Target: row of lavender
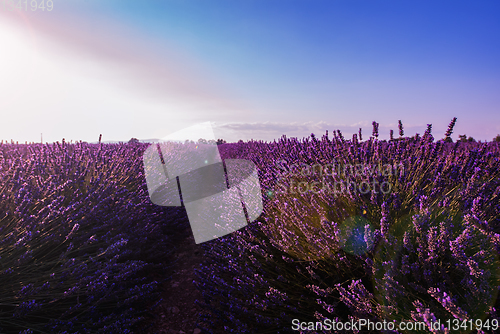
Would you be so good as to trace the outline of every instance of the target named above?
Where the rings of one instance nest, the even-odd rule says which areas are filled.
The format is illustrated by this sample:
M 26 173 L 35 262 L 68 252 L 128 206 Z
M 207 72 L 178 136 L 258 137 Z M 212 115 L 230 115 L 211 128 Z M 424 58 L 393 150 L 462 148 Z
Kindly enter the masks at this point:
M 257 141 L 219 145 L 223 158 L 251 159 L 258 167 L 264 198 L 264 212 L 259 220 L 239 231 L 204 244 L 209 260 L 198 270 L 196 284 L 204 296 L 203 305 L 206 311 L 198 324 L 209 332 L 222 328 L 226 333 L 286 333 L 309 329 L 308 333 L 335 333 L 340 327 L 332 327 L 332 323 L 355 322 L 360 320 L 398 325 L 406 321 L 424 322 L 427 327 L 419 332 L 446 332 L 445 326 L 461 333 L 480 333 L 495 332 L 498 327 L 500 300 L 496 297 L 500 286 L 500 147 L 499 143 L 453 143 L 449 139 L 455 120 L 450 125 L 446 140 L 434 141 L 430 125 L 424 136 L 402 137 L 386 142 L 374 138 L 361 142 L 355 134 L 352 140 L 345 140 L 339 131 L 329 138 L 328 134 L 319 139 L 314 136 L 300 140 L 283 137 L 278 141 L 267 143 Z M 365 186 L 376 183 L 390 185 L 385 191 Z M 373 333 L 378 329 L 364 327 L 352 332 Z M 349 186 L 332 190 L 339 182 Z
M 148 314 L 160 300 L 159 287 L 166 274 L 168 257 L 172 250 L 165 226 L 167 213 L 164 208 L 153 205 L 149 202 L 142 166 L 142 153 L 148 144 L 68 144 L 64 143 L 22 145 L 0 144 L 0 236 L 0 333 L 126 333 L 143 326 Z M 176 217 L 169 211 L 173 224 Z

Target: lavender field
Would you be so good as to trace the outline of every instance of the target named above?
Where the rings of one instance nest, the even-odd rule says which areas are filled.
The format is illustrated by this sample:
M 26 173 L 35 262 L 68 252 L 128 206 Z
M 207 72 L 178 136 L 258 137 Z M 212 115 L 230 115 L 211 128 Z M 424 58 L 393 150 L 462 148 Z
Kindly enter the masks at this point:
M 312 136 L 301 141 L 284 137 L 273 143 L 253 142 L 222 147 L 223 157 L 251 159 L 259 168 L 265 203 L 263 216 L 247 228 L 229 236 L 206 243 L 205 248 L 211 260 L 198 273 L 198 286 L 204 293 L 208 313 L 204 320 L 207 328 L 214 329 L 222 328 L 229 333 L 287 333 L 307 329 L 306 333 L 351 332 L 357 331 L 317 330 L 316 323 L 326 319 L 343 322 L 362 319 L 383 322 L 419 321 L 431 325 L 441 319 L 442 328 L 426 328 L 420 332 L 445 332 L 445 325 L 455 333 L 490 333 L 498 331 L 498 308 L 500 229 L 500 209 L 499 146 L 497 142 L 477 143 L 463 141 L 454 143 L 449 138 L 456 120 L 452 120 L 444 140 L 434 141 L 430 124 L 424 136 L 403 137 L 404 131 L 400 122 L 400 137 L 387 142 L 377 140 L 378 130 L 374 121 L 373 137 L 360 143 L 356 134 L 351 140 L 345 140 L 340 132 L 334 133 L 334 138 Z M 391 189 L 362 188 L 357 191 L 325 190 L 325 184 L 332 184 L 336 181 L 358 184 L 364 179 L 391 184 Z M 344 173 L 346 167 L 358 166 L 368 167 L 368 173 Z M 343 168 L 318 168 L 332 163 Z M 305 191 L 315 181 L 324 184 Z M 364 328 L 361 332 L 390 332 Z M 390 170 L 373 166 L 399 166 Z M 292 325 L 297 318 L 301 327 Z
M 406 137 L 400 124 L 400 136 L 389 141 L 378 140 L 378 124 L 374 122 L 372 137 L 363 140 L 361 132 L 347 141 L 339 131 L 319 138 L 313 135 L 302 140 L 284 137 L 274 142 L 253 141 L 218 145 L 223 159 L 248 159 L 257 164 L 265 209 L 258 220 L 227 236 L 204 243 L 206 261 L 196 272 L 196 285 L 204 297 L 199 301 L 204 310 L 197 322 L 205 333 L 342 333 L 347 331 L 316 327 L 329 321 L 344 322 L 364 320 L 399 324 L 406 321 L 423 322 L 429 326 L 419 331 L 358 329 L 357 333 L 398 332 L 446 333 L 445 327 L 457 325 L 451 333 L 495 333 L 499 324 L 500 178 L 500 142 L 453 142 L 450 138 L 454 124 L 453 120 L 443 140 L 433 139 L 430 125 L 423 136 Z M 0 333 L 141 333 L 150 323 L 156 306 L 161 303 L 159 287 L 169 276 L 175 231 L 186 225 L 182 210 L 157 206 L 149 201 L 142 164 L 142 154 L 149 144 L 69 144 L 64 142 L 53 144 L 25 144 L 1 143 L 0 148 L 0 183 L 2 198 L 0 205 Z M 441 321 L 442 328 L 431 327 L 437 320 Z M 304 325 L 300 329 L 293 329 L 298 321 Z
M 160 301 L 158 287 L 168 271 L 168 260 L 172 247 L 166 227 L 176 228 L 175 213 L 166 214 L 166 210 L 149 202 L 142 169 L 142 153 L 148 145 L 90 144 L 68 144 L 64 143 L 23 145 L 1 143 L 0 148 L 1 183 L 0 222 L 1 239 L 0 252 L 0 333 L 131 333 L 133 328 L 145 326 L 156 304 Z

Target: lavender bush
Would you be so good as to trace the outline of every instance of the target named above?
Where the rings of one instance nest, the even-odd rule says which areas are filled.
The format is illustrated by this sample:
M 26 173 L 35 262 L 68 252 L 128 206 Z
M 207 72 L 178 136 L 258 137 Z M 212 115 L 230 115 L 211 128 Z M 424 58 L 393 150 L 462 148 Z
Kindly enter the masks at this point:
M 455 123 L 454 118 L 444 140 L 434 141 L 430 123 L 423 136 L 405 137 L 387 142 L 373 138 L 361 143 L 354 136 L 352 141 L 345 140 L 339 130 L 332 140 L 326 135 L 319 140 L 313 135 L 301 141 L 283 136 L 279 141 L 268 143 L 257 141 L 219 146 L 223 158 L 251 159 L 258 167 L 264 197 L 264 212 L 258 221 L 235 233 L 206 243 L 205 250 L 209 260 L 198 270 L 196 284 L 205 297 L 202 304 L 206 311 L 199 324 L 209 332 L 220 328 L 229 333 L 292 333 L 292 320 L 318 322 L 328 318 L 343 321 L 366 319 L 373 321 L 422 321 L 429 325 L 431 321 L 453 319 L 470 321 L 467 328 L 462 327 L 452 332 L 469 333 L 495 332 L 492 327 L 470 328 L 475 320 L 498 320 L 497 310 L 500 306 L 497 296 L 500 281 L 498 253 L 500 249 L 500 151 L 498 143 L 453 143 L 447 140 Z M 392 185 L 390 191 L 362 188 L 333 192 L 305 186 L 319 180 L 325 185 L 337 182 L 358 185 L 363 182 Z M 314 167 L 333 163 L 340 166 L 363 166 L 367 173 L 330 172 L 325 177 L 324 169 Z M 297 173 L 293 167 L 309 165 L 308 172 Z M 397 166 L 396 171 L 384 172 L 383 165 Z M 433 329 L 428 327 L 423 332 L 445 332 L 445 328 Z M 379 125 L 374 122 L 374 133 Z M 358 332 L 373 332 L 365 329 Z
M 170 242 L 163 227 L 166 221 L 166 209 L 149 203 L 142 168 L 142 154 L 147 144 L 69 144 L 63 143 L 19 145 L 1 143 L 0 148 L 0 185 L 2 197 L 0 204 L 0 333 L 130 333 L 135 329 L 143 327 L 151 311 L 159 301 L 159 285 L 166 274 L 168 257 L 172 250 Z

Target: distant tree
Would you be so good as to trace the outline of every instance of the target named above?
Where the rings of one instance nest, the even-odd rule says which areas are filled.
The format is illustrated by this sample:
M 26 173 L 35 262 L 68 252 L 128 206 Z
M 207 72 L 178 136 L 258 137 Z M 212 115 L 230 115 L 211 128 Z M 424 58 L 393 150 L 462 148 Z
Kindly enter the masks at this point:
M 200 138 L 199 140 L 198 138 L 198 143 L 201 144 L 207 144 L 207 140 L 202 138 Z
M 135 144 L 139 143 L 139 140 L 136 138 L 132 138 L 127 142 L 130 144 Z
M 496 134 L 498 135 L 494 138 L 493 137 L 493 141 L 498 142 L 500 142 L 500 134 Z
M 465 135 L 459 135 L 459 142 L 467 142 L 467 135 L 463 134 Z
M 338 137 L 341 142 L 344 142 L 344 138 L 342 133 L 341 130 L 337 129 L 337 133 Z
M 394 140 L 394 132 L 391 128 L 390 133 L 390 139 L 391 141 Z
M 432 124 L 427 124 L 427 128 L 423 136 L 425 138 L 431 141 L 433 141 L 434 137 L 433 139 L 432 132 Z
M 219 145 L 227 143 L 226 141 L 222 139 L 218 139 L 216 143 L 218 144 L 216 145 Z
M 476 142 L 476 141 L 473 137 L 469 136 L 467 140 L 469 142 Z

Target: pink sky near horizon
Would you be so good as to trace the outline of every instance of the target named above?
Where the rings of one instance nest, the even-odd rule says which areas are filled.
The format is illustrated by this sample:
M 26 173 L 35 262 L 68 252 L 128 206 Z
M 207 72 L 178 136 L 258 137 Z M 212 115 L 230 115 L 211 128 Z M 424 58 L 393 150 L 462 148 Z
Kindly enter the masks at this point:
M 217 83 L 217 77 L 195 59 L 176 47 L 164 42 L 157 46 L 154 39 L 149 40 L 121 23 L 103 18 L 96 13 L 90 14 L 84 19 L 71 13 L 60 13 L 56 16 L 28 15 L 22 12 L 8 12 L 0 11 L 0 21 L 30 36 L 32 40 L 28 43 L 35 58 L 26 72 L 36 71 L 37 56 L 43 58 L 55 54 L 59 57 L 69 59 L 70 65 L 77 66 L 86 63 L 95 73 L 90 73 L 100 80 L 107 81 L 125 95 L 129 94 L 136 95 L 146 103 L 178 105 L 178 109 L 186 109 L 185 101 L 192 105 L 190 109 L 195 109 L 197 104 L 213 110 L 212 116 L 216 118 L 234 114 L 235 110 L 241 110 L 243 120 L 251 113 L 245 105 L 228 94 L 226 90 Z M 193 120 L 180 122 L 181 127 L 190 125 L 194 121 L 205 121 L 211 118 L 195 110 L 190 110 Z M 149 137 L 159 137 L 176 130 L 179 126 L 167 127 L 163 130 L 152 133 Z M 143 121 L 143 127 L 155 125 L 156 121 Z M 121 117 L 116 113 L 109 115 L 111 119 Z M 84 79 L 85 73 L 75 73 Z M 52 98 L 58 101 L 58 95 L 54 94 Z M 39 137 L 38 131 L 34 131 L 35 137 Z M 66 116 L 71 118 L 71 112 L 67 112 Z M 72 127 L 63 123 L 59 126 Z M 10 107 L 15 108 L 15 101 Z M 96 103 L 95 109 L 100 109 Z M 176 115 L 171 116 L 176 119 Z

